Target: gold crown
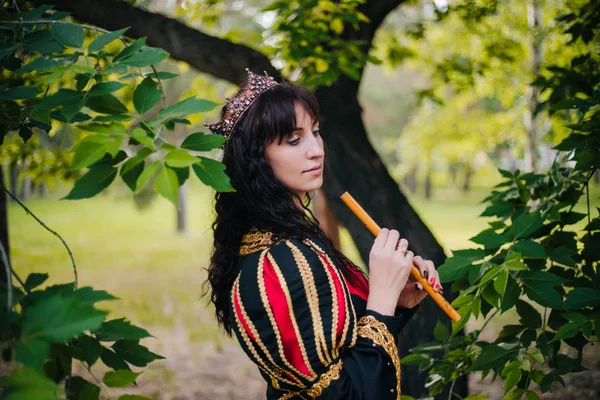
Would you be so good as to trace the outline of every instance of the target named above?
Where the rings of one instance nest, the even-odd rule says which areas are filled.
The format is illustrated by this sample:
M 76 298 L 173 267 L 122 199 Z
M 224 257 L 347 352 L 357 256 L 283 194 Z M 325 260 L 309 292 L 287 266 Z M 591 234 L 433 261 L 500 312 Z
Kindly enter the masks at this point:
M 278 85 L 274 78 L 269 76 L 264 72 L 265 76 L 253 74 L 247 67 L 246 70 L 248 77 L 247 81 L 232 98 L 226 97 L 226 104 L 220 121 L 213 124 L 204 124 L 204 126 L 211 130 L 215 134 L 219 134 L 228 138 L 241 117 L 244 113 L 252 104 L 260 94 L 269 89 Z

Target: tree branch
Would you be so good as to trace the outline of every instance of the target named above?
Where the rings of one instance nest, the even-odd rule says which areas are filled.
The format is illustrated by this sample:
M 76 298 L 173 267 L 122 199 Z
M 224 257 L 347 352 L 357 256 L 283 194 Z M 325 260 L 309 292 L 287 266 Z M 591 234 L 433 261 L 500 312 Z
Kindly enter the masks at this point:
M 227 40 L 214 37 L 189 27 L 178 21 L 168 17 L 136 8 L 123 1 L 115 0 L 53 0 L 39 2 L 54 4 L 57 9 L 70 12 L 77 20 L 93 24 L 111 31 L 131 27 L 125 34 L 132 38 L 147 37 L 147 45 L 161 48 L 169 52 L 171 57 L 186 62 L 199 71 L 230 82 L 239 85 L 245 82 L 247 76 L 245 70 L 246 66 L 254 71 L 265 71 L 276 78 L 281 76 L 278 70 L 273 67 L 268 58 L 263 54 L 247 46 L 235 44 Z

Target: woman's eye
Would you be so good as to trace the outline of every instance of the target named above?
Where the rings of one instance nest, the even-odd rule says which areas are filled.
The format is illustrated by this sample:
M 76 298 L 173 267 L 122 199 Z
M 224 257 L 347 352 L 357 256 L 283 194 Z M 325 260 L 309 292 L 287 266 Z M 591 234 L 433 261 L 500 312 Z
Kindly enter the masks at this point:
M 318 130 L 313 131 L 313 134 L 316 136 L 320 136 L 320 129 L 316 129 Z
M 293 146 L 297 145 L 299 143 L 300 139 L 301 138 L 297 138 L 292 140 L 291 140 L 287 142 L 289 144 Z

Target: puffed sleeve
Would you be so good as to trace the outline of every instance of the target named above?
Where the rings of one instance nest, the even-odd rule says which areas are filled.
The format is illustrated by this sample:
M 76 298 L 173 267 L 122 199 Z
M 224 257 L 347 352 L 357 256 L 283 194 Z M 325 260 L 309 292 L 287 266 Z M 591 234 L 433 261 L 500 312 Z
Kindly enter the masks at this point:
M 346 280 L 334 263 L 330 255 L 313 242 L 292 239 L 282 241 L 267 248 L 244 257 L 239 273 L 234 283 L 231 295 L 231 312 L 234 331 L 243 349 L 259 368 L 267 383 L 267 399 L 315 398 L 342 399 L 400 399 L 400 364 L 395 337 L 413 313 L 400 310 L 393 316 L 387 316 L 368 310 L 358 319 Z

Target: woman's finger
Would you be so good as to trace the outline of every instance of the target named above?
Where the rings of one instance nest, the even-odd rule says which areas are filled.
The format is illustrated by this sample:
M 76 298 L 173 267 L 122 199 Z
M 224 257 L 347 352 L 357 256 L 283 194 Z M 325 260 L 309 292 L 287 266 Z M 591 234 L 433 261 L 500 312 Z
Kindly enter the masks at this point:
M 400 235 L 398 231 L 393 229 L 391 230 L 390 230 L 384 247 L 389 254 L 391 255 L 395 251 Z
M 441 285 L 437 271 L 434 264 L 431 260 L 426 260 L 425 263 L 427 267 L 428 273 L 430 278 L 429 279 L 430 284 L 435 288 L 433 289 L 439 292 L 442 288 Z
M 399 241 L 396 249 L 404 254 L 405 254 L 408 248 L 408 242 L 405 238 L 401 238 Z
M 428 273 L 427 266 L 425 262 L 421 256 L 415 256 L 413 259 L 413 263 L 419 270 L 422 276 L 426 278 L 428 277 Z
M 376 238 L 372 249 L 376 251 L 379 251 L 383 249 L 387 240 L 389 234 L 389 230 L 385 228 L 382 228 Z

